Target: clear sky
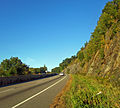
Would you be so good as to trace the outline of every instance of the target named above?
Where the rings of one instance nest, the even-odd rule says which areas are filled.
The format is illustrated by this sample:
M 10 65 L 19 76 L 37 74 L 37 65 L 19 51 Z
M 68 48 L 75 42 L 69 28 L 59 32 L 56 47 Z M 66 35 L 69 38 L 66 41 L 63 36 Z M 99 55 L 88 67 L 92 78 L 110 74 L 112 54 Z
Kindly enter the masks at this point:
M 44 65 L 45 64 L 48 68 L 49 70 L 59 65 L 60 62 L 67 57 L 71 57 L 71 56 L 76 54 L 84 44 L 87 41 L 89 41 L 91 33 L 94 29 L 97 24 L 97 22 L 105 5 L 109 0 L 0 0 L 0 62 L 7 58 L 8 60 L 11 56 L 15 57 L 19 57 L 23 62 L 31 67 L 40 67 Z

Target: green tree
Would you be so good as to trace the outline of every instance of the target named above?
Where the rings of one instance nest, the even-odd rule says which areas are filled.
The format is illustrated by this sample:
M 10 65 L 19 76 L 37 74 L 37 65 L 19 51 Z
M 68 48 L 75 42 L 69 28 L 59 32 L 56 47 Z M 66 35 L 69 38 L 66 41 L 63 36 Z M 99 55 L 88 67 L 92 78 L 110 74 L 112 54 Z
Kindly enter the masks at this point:
M 23 75 L 29 71 L 29 68 L 26 64 L 22 63 L 22 61 L 17 57 L 11 57 L 10 59 L 6 59 L 1 62 L 0 68 L 2 72 L 2 76 L 6 76 L 19 75 Z
M 80 51 L 80 53 L 79 51 L 77 55 L 79 60 L 82 61 L 83 61 L 84 57 L 84 53 Z
M 44 65 L 44 66 L 44 70 L 46 73 L 47 69 L 46 65 Z
M 44 64 L 44 67 L 40 67 L 40 73 L 45 73 L 47 70 L 47 68 Z
M 54 68 L 53 68 L 51 72 L 56 73 L 60 73 L 61 72 L 60 67 L 56 67 Z
M 67 59 L 63 60 L 63 62 L 59 64 L 59 65 L 61 69 L 62 70 L 66 68 L 71 62 L 71 58 L 65 58 Z

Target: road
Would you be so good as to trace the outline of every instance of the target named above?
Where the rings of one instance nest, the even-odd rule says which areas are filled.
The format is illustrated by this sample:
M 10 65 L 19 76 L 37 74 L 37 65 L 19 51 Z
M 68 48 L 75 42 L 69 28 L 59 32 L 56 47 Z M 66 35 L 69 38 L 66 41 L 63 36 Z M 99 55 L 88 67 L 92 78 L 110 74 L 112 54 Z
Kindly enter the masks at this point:
M 0 108 L 49 108 L 49 106 L 52 102 L 55 97 L 62 89 L 65 85 L 68 79 L 68 76 L 62 76 L 56 75 L 58 76 L 55 76 L 38 80 L 36 80 L 24 83 L 13 85 L 5 87 L 1 87 L 0 90 Z

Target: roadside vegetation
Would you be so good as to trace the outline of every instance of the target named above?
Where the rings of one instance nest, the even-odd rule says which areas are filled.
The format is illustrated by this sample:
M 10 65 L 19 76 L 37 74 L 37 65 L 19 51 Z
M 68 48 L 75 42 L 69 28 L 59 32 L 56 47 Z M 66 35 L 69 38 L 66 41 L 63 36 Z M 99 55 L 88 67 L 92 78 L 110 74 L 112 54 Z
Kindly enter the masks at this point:
M 113 87 L 111 83 L 107 82 L 107 80 L 106 79 L 102 79 L 98 77 L 97 78 L 93 77 L 78 75 L 73 75 L 73 79 L 72 86 L 70 90 L 67 94 L 65 98 L 66 107 L 68 108 L 72 107 L 70 108 L 119 108 L 120 106 L 120 89 L 116 87 Z
M 120 108 L 120 88 L 116 87 L 115 87 L 110 83 L 109 83 L 107 79 L 103 79 L 98 77 L 92 77 L 81 75 L 72 75 L 72 82 L 69 90 L 62 95 L 59 99 L 58 103 L 62 103 L 62 105 L 64 107 L 61 107 L 62 108 Z M 57 104 L 50 108 L 59 108 L 61 105 L 59 104 Z M 59 102 L 59 101 L 63 101 L 64 102 Z
M 0 76 L 4 77 L 13 76 L 25 75 L 32 74 L 41 74 L 46 72 L 47 70 L 47 68 L 44 64 L 44 67 L 36 68 L 29 68 L 29 66 L 25 64 L 17 57 L 11 57 L 10 59 L 6 59 L 1 62 L 0 67 Z

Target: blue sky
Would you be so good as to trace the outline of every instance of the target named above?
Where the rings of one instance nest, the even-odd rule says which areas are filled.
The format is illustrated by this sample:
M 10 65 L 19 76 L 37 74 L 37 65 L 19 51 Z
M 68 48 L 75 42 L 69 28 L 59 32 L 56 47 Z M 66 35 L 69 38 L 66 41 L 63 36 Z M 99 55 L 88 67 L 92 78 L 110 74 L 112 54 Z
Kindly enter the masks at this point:
M 93 31 L 101 14 L 102 10 L 103 9 L 105 5 L 109 0 L 0 0 L 0 62 L 7 58 L 8 59 L 12 56 L 14 57 L 18 57 L 25 63 L 31 67 L 40 67 L 44 65 L 45 64 L 48 68 L 49 70 L 59 65 L 60 62 L 67 57 L 71 57 L 71 56 L 76 54 L 84 44 L 84 43 L 90 39 L 90 35 Z

